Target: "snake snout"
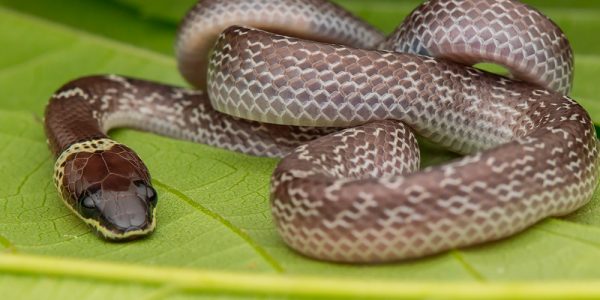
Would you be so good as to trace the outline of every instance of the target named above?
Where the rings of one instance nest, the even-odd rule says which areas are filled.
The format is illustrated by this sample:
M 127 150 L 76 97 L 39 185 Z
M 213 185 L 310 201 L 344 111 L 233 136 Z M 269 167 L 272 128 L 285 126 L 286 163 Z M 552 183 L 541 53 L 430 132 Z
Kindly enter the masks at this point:
M 137 197 L 139 195 L 118 195 L 114 201 L 108 202 L 104 210 L 104 218 L 117 230 L 124 232 L 140 229 L 148 224 L 152 216 L 149 212 L 149 208 L 146 204 L 145 200 Z
M 153 187 L 148 183 L 143 180 L 130 181 L 120 176 L 123 181 L 128 181 L 127 189 L 114 191 L 109 191 L 104 203 L 103 216 L 108 224 L 105 224 L 106 228 L 112 228 L 113 231 L 118 234 L 118 239 L 131 237 L 151 232 L 154 228 L 154 209 L 157 203 L 157 194 Z
M 96 221 L 101 225 L 97 227 L 98 232 L 103 236 L 109 240 L 128 240 L 140 237 L 146 235 L 154 230 L 154 211 L 157 201 L 155 190 L 148 184 L 142 181 L 131 182 L 126 190 L 110 190 L 106 188 L 101 189 L 87 197 L 83 202 L 93 203 L 97 213 Z M 83 209 L 87 205 L 82 205 Z
M 96 219 L 100 224 L 98 231 L 101 235 L 110 240 L 128 240 L 146 235 L 154 230 L 154 209 L 156 201 L 156 193 L 152 187 L 148 185 L 139 183 L 132 183 L 130 188 L 124 191 L 98 191 L 101 193 L 102 201 L 98 201 L 98 216 Z

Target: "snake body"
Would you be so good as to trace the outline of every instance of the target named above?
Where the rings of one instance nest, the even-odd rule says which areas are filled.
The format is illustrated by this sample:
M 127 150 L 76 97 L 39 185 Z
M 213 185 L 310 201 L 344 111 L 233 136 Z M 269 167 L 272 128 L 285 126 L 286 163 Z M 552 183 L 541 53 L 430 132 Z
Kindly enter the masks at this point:
M 587 111 L 567 96 L 572 82 L 573 55 L 566 37 L 554 23 L 534 9 L 513 0 L 432 0 L 420 5 L 388 39 L 372 27 L 336 5 L 323 0 L 203 0 L 190 10 L 180 27 L 177 44 L 178 67 L 189 82 L 205 92 L 112 75 L 83 77 L 67 83 L 54 94 L 46 110 L 45 126 L 50 148 L 58 156 L 54 180 L 67 206 L 108 239 L 120 240 L 143 236 L 154 230 L 156 195 L 142 160 L 128 147 L 110 139 L 105 132 L 114 127 L 132 127 L 254 155 L 283 157 L 271 178 L 271 206 L 276 227 L 287 244 L 302 254 L 318 259 L 343 262 L 381 262 L 420 257 L 510 236 L 547 217 L 569 214 L 589 201 L 598 184 L 600 157 L 594 126 Z M 419 170 L 419 152 L 413 131 L 465 157 L 446 164 Z M 466 66 L 485 61 L 505 65 L 514 80 Z

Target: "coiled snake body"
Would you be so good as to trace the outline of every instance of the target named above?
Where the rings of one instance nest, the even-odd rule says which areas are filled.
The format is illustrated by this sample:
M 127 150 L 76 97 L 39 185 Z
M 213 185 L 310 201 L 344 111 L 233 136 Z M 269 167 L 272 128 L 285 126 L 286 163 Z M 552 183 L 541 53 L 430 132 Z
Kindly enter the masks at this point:
M 375 29 L 334 4 L 321 0 L 203 0 L 189 11 L 180 28 L 177 45 L 179 67 L 186 80 L 205 92 L 112 75 L 80 78 L 65 85 L 54 94 L 46 110 L 46 131 L 51 149 L 58 156 L 54 180 L 67 206 L 109 240 L 140 237 L 154 230 L 156 197 L 146 166 L 131 149 L 106 137 L 109 128 L 127 126 L 259 156 L 284 157 L 272 175 L 271 202 L 275 223 L 285 242 L 297 251 L 317 259 L 348 262 L 382 262 L 418 257 L 510 236 L 546 217 L 570 213 L 589 201 L 598 183 L 599 147 L 590 115 L 566 95 L 571 87 L 573 61 L 570 45 L 556 25 L 533 8 L 512 0 L 431 0 L 422 5 L 387 39 Z M 419 151 L 413 131 L 451 150 L 468 155 L 447 164 L 419 171 Z M 465 66 L 484 61 L 505 65 L 515 79 L 509 79 Z

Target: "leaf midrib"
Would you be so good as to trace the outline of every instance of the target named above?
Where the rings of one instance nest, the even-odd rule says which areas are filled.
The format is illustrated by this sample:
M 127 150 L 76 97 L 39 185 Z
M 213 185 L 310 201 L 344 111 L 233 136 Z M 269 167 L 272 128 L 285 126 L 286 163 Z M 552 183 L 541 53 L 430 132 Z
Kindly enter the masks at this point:
M 272 256 L 268 252 L 268 251 L 255 241 L 246 233 L 224 217 L 216 213 L 189 197 L 184 193 L 157 179 L 153 179 L 153 184 L 158 187 L 171 194 L 203 214 L 215 220 L 224 226 L 233 233 L 239 237 L 259 255 L 264 261 L 268 263 L 273 270 L 279 273 L 283 273 L 285 268 Z

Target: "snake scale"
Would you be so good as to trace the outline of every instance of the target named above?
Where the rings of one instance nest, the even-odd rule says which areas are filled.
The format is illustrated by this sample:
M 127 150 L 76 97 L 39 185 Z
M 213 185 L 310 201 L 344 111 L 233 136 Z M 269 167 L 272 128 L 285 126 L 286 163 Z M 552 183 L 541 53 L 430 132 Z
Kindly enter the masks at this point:
M 181 24 L 176 49 L 180 72 L 198 91 L 114 75 L 87 76 L 67 83 L 53 95 L 46 109 L 45 126 L 50 148 L 57 157 L 54 182 L 67 206 L 108 240 L 128 240 L 149 234 L 155 229 L 157 196 L 144 163 L 131 149 L 105 135 L 113 127 L 130 127 L 258 156 L 282 157 L 272 176 L 270 193 L 273 219 L 285 243 L 308 257 L 338 262 L 369 263 L 415 258 L 508 237 L 547 217 L 566 215 L 590 201 L 599 180 L 599 147 L 590 115 L 569 96 L 573 71 L 573 52 L 563 32 L 538 10 L 513 0 L 430 0 L 417 7 L 389 37 L 337 5 L 324 0 L 203 0 L 191 9 Z M 414 132 L 465 157 L 419 171 L 419 151 Z M 505 66 L 511 72 L 511 79 L 468 67 L 479 62 L 491 62 Z

